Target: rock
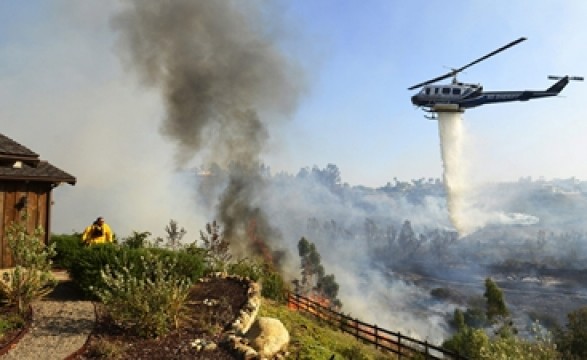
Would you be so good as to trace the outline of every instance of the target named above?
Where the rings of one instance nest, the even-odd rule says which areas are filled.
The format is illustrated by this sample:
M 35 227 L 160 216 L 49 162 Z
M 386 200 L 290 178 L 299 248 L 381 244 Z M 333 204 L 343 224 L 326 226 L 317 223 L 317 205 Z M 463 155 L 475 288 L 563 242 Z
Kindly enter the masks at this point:
M 277 319 L 268 317 L 258 317 L 249 330 L 245 335 L 245 338 L 249 340 L 250 346 L 257 351 L 261 358 L 272 358 L 280 352 L 286 349 L 290 339 L 289 333 L 281 321 Z

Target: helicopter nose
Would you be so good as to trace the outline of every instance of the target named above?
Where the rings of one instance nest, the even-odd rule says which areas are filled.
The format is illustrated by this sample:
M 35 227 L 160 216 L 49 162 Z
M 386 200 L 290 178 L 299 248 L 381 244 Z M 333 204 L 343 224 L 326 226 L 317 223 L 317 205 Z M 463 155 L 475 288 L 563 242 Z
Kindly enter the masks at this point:
M 411 101 L 413 105 L 419 105 L 418 97 L 417 95 L 413 95 L 411 98 Z

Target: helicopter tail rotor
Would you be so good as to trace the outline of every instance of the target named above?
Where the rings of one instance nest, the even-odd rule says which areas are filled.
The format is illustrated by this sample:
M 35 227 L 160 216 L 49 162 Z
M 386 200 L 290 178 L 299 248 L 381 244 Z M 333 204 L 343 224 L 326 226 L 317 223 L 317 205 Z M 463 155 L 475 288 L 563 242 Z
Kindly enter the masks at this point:
M 577 81 L 583 81 L 584 79 L 584 77 L 576 76 L 568 76 L 569 81 L 570 80 Z M 564 78 L 566 76 L 559 76 L 549 75 L 548 78 L 550 80 L 559 80 Z

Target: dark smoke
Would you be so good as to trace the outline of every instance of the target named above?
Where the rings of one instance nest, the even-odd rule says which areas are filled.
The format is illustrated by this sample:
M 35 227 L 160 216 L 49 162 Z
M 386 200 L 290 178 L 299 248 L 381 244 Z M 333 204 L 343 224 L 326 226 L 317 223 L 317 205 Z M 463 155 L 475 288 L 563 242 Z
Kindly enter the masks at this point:
M 144 85 L 156 88 L 163 96 L 166 112 L 161 128 L 161 133 L 177 145 L 176 158 L 178 166 L 184 166 L 198 154 L 205 163 L 214 163 L 226 169 L 232 162 L 250 170 L 230 173 L 228 185 L 217 210 L 229 234 L 239 234 L 238 228 L 246 228 L 252 212 L 256 212 L 257 223 L 269 224 L 263 212 L 251 205 L 262 190 L 262 183 L 253 169 L 258 169 L 261 154 L 269 137 L 267 118 L 276 123 L 286 118 L 296 108 L 304 83 L 301 70 L 282 53 L 270 31 L 279 28 L 280 21 L 274 12 L 269 19 L 262 10 L 267 3 L 250 0 L 232 1 L 228 0 L 208 1 L 181 0 L 151 1 L 128 1 L 128 6 L 112 20 L 112 25 L 120 33 L 119 48 L 125 65 L 137 73 Z M 266 238 L 277 233 L 268 230 Z

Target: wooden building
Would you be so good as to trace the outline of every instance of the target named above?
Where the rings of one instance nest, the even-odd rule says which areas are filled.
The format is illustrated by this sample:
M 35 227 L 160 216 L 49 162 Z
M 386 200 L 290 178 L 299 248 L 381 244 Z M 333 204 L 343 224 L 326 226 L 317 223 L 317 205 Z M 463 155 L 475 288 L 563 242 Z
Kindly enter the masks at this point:
M 76 178 L 45 161 L 39 159 L 39 155 L 22 145 L 0 133 L 0 268 L 8 268 L 14 266 L 13 260 L 8 248 L 8 244 L 5 235 L 6 227 L 14 221 L 19 221 L 24 211 L 27 215 L 27 229 L 31 231 L 40 225 L 45 231 L 45 244 L 49 241 L 51 218 L 51 194 L 53 189 L 62 183 L 75 184 Z

